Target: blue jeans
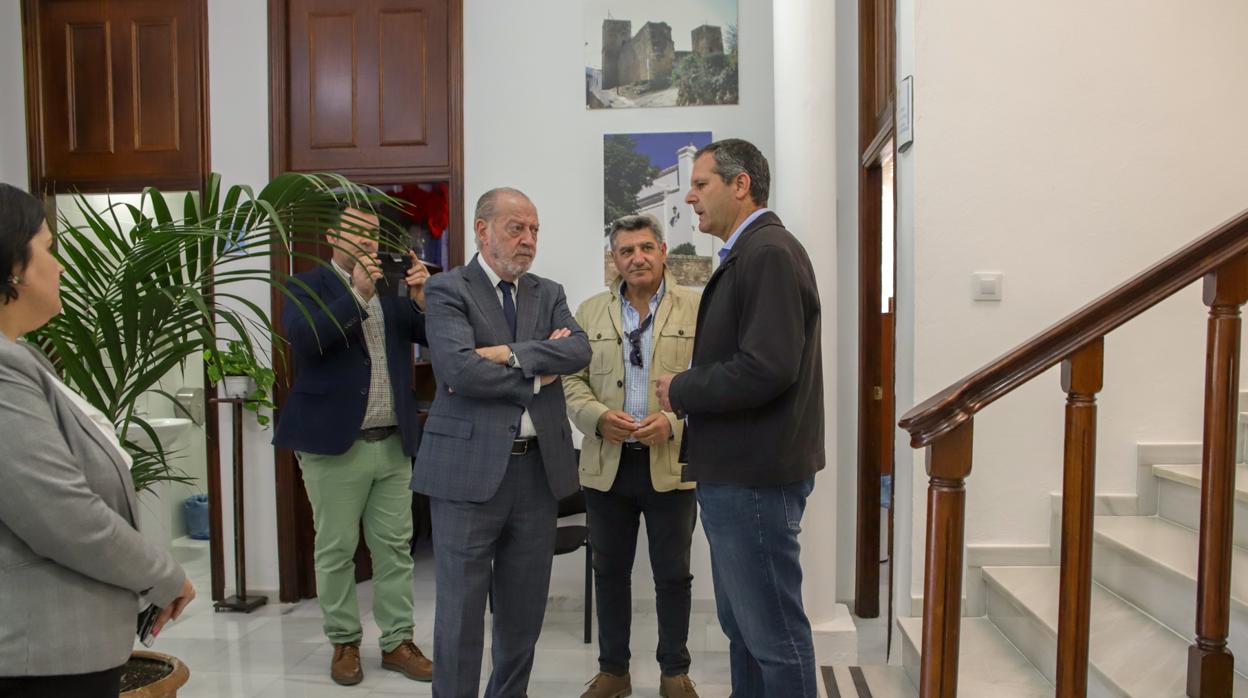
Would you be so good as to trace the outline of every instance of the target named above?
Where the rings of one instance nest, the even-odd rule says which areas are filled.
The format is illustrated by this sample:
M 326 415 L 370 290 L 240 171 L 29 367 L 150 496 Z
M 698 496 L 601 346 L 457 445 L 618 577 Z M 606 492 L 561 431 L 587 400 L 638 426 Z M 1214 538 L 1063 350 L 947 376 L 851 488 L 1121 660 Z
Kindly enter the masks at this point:
M 812 633 L 802 602 L 799 533 L 806 500 L 814 486 L 814 478 L 779 487 L 752 487 L 699 483 L 696 491 L 704 530 L 710 545 L 712 569 L 719 621 L 730 642 L 732 698 L 817 698 L 816 675 Z

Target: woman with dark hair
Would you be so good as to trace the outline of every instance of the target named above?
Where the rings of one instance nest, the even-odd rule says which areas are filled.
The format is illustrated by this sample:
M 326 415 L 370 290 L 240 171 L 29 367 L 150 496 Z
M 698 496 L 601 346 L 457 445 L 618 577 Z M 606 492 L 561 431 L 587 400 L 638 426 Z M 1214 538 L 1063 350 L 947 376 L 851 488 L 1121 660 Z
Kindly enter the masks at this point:
M 53 238 L 38 200 L 15 187 L 0 183 L 0 445 L 0 636 L 0 696 L 118 696 L 122 668 L 133 648 L 140 596 L 162 608 L 155 631 L 180 614 L 196 593 L 171 555 L 148 541 L 136 529 L 137 501 L 129 471 L 130 461 L 107 418 L 59 380 L 40 352 L 19 338 L 43 326 L 60 312 L 59 281 L 63 269 L 53 254 Z

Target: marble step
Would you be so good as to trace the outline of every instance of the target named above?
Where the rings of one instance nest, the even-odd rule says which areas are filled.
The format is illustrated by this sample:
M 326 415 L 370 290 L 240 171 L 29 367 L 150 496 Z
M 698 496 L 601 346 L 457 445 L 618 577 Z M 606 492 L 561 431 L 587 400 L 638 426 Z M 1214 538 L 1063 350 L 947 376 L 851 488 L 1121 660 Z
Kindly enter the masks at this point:
M 972 617 L 961 620 L 958 686 L 958 698 L 997 698 L 1001 696 L 1048 698 L 1053 695 L 1053 687 L 1002 633 L 986 617 Z M 903 661 L 906 673 L 917 691 L 920 673 L 919 650 L 921 643 L 922 618 L 899 618 L 897 622 L 902 641 Z
M 1193 530 L 1199 529 L 1200 505 L 1201 465 L 1153 465 L 1153 473 L 1157 481 L 1157 515 Z M 1235 511 L 1233 540 L 1235 545 L 1248 548 L 1248 466 L 1242 465 L 1236 467 Z
M 1088 695 L 1094 698 L 1124 697 L 1151 698 L 1174 698 L 1185 694 L 1188 641 L 1098 584 L 1093 584 L 1089 663 Z M 1060 570 L 1055 566 L 1040 567 L 984 567 L 983 571 L 986 584 L 988 617 L 1022 653 L 1051 682 L 1055 676 Z M 1234 693 L 1248 696 L 1248 680 L 1236 673 Z
M 1197 580 L 1198 538 L 1196 532 L 1159 517 L 1096 517 L 1094 525 L 1094 580 L 1189 640 L 1194 636 Z M 1236 670 L 1248 674 L 1248 551 L 1233 546 L 1232 553 L 1230 648 L 1236 657 Z

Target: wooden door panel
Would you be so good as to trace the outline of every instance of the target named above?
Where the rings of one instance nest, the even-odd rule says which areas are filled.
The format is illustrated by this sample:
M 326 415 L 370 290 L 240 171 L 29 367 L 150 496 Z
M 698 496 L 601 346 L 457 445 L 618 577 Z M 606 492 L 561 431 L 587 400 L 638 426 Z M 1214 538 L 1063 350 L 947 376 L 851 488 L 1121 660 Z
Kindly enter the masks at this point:
M 57 127 L 66 122 L 69 138 L 68 150 L 73 154 L 112 153 L 114 148 L 113 89 L 112 53 L 110 49 L 110 22 L 71 22 L 64 26 L 65 73 L 66 79 L 65 87 L 57 93 L 59 105 L 65 107 L 50 119 Z M 54 131 L 65 132 L 58 127 Z
M 384 147 L 412 145 L 428 144 L 429 120 L 425 111 L 428 100 L 427 93 L 429 77 L 427 56 L 412 57 L 406 46 L 428 47 L 430 39 L 429 26 L 429 13 L 420 9 L 404 10 L 383 10 L 380 14 L 378 42 L 379 54 L 379 110 L 379 144 Z
M 198 189 L 208 168 L 207 155 L 204 27 L 206 11 L 204 0 L 26 0 L 23 15 L 29 55 L 39 57 L 28 69 L 27 93 L 33 117 L 30 129 L 32 186 L 39 191 L 136 191 L 145 186 Z
M 130 30 L 133 80 L 132 118 L 134 125 L 134 150 L 146 152 L 175 151 L 180 148 L 180 116 L 178 98 L 179 87 L 178 74 L 178 23 L 175 16 L 134 20 Z
M 308 132 L 306 136 L 310 149 L 343 148 L 356 148 L 357 73 L 356 17 L 354 13 L 313 13 L 307 18 L 308 75 L 304 84 L 308 92 Z
M 289 168 L 296 171 L 336 171 L 346 174 L 389 172 L 396 174 L 450 173 L 449 17 L 445 0 L 292 0 L 289 5 Z

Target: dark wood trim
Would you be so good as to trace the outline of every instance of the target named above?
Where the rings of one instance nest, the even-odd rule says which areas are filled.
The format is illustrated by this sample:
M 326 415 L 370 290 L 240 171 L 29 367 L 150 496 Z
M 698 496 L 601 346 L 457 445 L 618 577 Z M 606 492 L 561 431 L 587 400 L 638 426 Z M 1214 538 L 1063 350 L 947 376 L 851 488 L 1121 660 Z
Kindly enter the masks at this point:
M 880 601 L 880 480 L 882 469 L 883 378 L 884 344 L 881 298 L 882 277 L 883 213 L 881 207 L 883 175 L 880 158 L 893 134 L 892 61 L 888 54 L 892 51 L 891 2 L 878 0 L 859 0 L 858 143 L 860 162 L 858 184 L 859 199 L 858 272 L 858 397 L 857 474 L 854 614 L 864 618 L 878 617 Z
M 1234 660 L 1228 644 L 1230 618 L 1232 549 L 1235 483 L 1235 443 L 1237 431 L 1242 324 L 1241 308 L 1248 300 L 1248 254 L 1237 256 L 1204 278 L 1204 302 L 1209 308 L 1207 338 L 1205 395 L 1195 643 L 1189 648 L 1187 694 L 1195 698 L 1232 695 Z
M 893 106 L 891 102 L 886 108 L 886 115 L 872 139 L 864 148 L 861 160 L 861 168 L 881 167 L 885 147 L 894 137 L 894 123 Z
M 858 392 L 856 538 L 856 561 L 854 614 L 862 618 L 879 617 L 880 499 L 881 454 L 879 441 L 882 401 L 876 391 L 882 389 L 881 247 L 882 243 L 882 169 L 878 166 L 861 170 L 859 203 Z
M 210 397 L 210 391 L 214 396 L 216 390 L 208 377 L 206 365 L 203 370 L 205 391 L 204 398 L 204 407 L 205 448 L 206 456 L 209 506 L 211 598 L 214 602 L 224 600 L 224 551 L 222 505 L 223 497 L 221 471 L 221 463 L 219 417 L 217 404 Z
M 913 448 L 924 447 L 950 431 L 996 400 L 1069 356 L 1079 348 L 1115 329 L 1248 250 L 1248 211 L 1245 211 L 1015 348 L 910 410 L 901 420 L 900 426 L 909 431 Z
M 1056 667 L 1056 694 L 1073 698 L 1086 696 L 1087 686 L 1092 570 L 1092 549 L 1095 488 L 1097 394 L 1103 386 L 1104 340 L 1099 338 L 1062 362 L 1061 387 L 1067 394 L 1065 426 L 1063 497 L 1060 562 L 1059 607 L 1063 610 L 1059 617 Z
M 295 525 L 295 505 L 297 461 L 291 451 L 275 447 L 275 482 L 279 580 L 279 601 L 287 603 L 294 602 L 306 597 L 300 588 L 300 564 Z M 283 173 L 286 156 L 288 95 L 286 51 L 288 0 L 268 0 L 269 25 L 270 151 L 270 179 Z M 283 361 L 275 361 L 274 369 L 277 376 L 274 391 L 274 421 L 280 419 L 281 406 L 287 397 L 290 375 L 288 367 L 290 357 L 283 342 L 275 341 L 271 349 L 273 357 L 282 357 Z M 289 273 L 291 260 L 284 246 L 275 245 L 270 254 L 271 269 L 276 273 Z M 274 317 L 278 317 L 284 300 L 280 291 L 271 288 L 270 304 Z
M 463 89 L 464 82 L 463 35 L 463 0 L 451 0 L 449 10 L 450 35 L 462 39 L 450 42 L 450 80 L 449 85 L 450 113 L 450 152 L 451 172 L 449 185 L 450 195 L 450 226 L 445 234 L 451 235 L 448 245 L 449 266 L 454 267 L 464 264 L 465 198 L 463 177 L 464 162 Z
M 287 28 L 288 6 L 287 0 L 268 0 L 269 48 L 269 68 L 270 178 L 275 178 L 284 172 L 284 165 L 287 161 L 287 117 L 289 106 L 289 94 L 287 82 Z
M 43 187 L 42 149 L 43 137 L 43 128 L 40 104 L 40 76 L 42 72 L 39 48 L 39 15 L 37 6 L 38 0 L 22 0 L 21 10 L 23 37 L 24 78 L 27 144 L 29 191 L 37 196 L 48 194 Z

